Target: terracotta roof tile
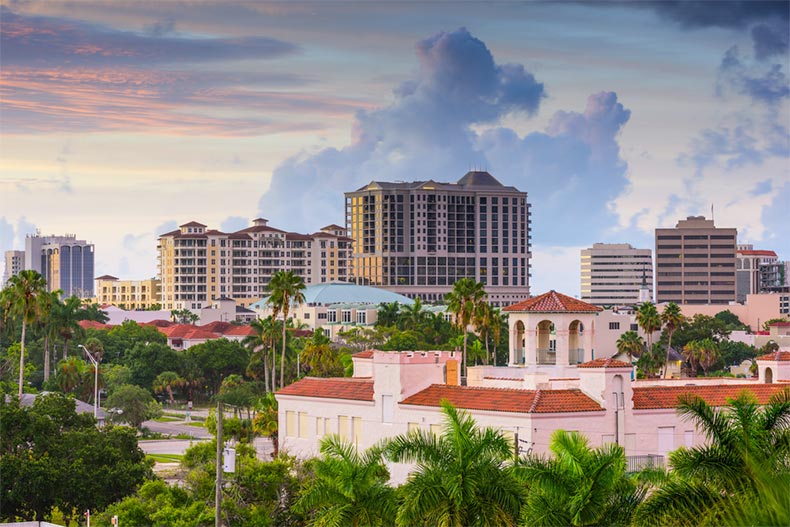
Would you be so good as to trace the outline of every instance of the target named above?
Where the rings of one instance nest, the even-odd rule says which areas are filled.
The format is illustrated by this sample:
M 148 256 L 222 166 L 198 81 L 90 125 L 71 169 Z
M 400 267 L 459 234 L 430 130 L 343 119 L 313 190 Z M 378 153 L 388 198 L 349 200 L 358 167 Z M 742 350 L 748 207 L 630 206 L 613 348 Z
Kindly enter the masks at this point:
M 204 330 L 217 333 L 224 333 L 230 328 L 234 326 L 231 323 L 222 321 L 216 321 L 209 323 L 199 326 Z
M 599 358 L 580 364 L 576 367 L 583 368 L 633 368 L 633 366 L 629 363 L 611 358 Z
M 322 378 L 306 377 L 279 390 L 276 394 L 283 395 L 352 400 L 369 401 L 374 401 L 374 390 L 372 378 Z
M 231 325 L 231 327 L 222 332 L 223 335 L 248 336 L 255 335 L 255 330 L 251 326 L 243 325 Z
M 364 359 L 373 358 L 374 351 L 372 350 L 366 350 L 353 354 L 352 357 L 355 358 L 360 359 Z
M 767 354 L 757 357 L 756 360 L 769 361 L 778 361 L 782 362 L 786 361 L 790 361 L 790 351 L 778 351 L 771 353 Z
M 762 256 L 777 257 L 777 255 L 774 251 L 770 250 L 737 250 L 737 254 L 743 255 L 756 256 Z
M 165 327 L 169 327 L 177 324 L 168 320 L 161 319 L 157 319 L 152 321 L 140 323 L 141 326 L 155 326 L 159 328 Z
M 190 221 L 190 222 L 180 225 L 180 227 L 206 227 L 206 225 L 200 223 L 195 221 Z
M 602 308 L 551 290 L 543 294 L 503 308 L 503 311 L 512 312 L 595 312 L 602 311 Z
M 634 409 L 654 409 L 673 408 L 677 406 L 679 397 L 684 394 L 691 394 L 698 395 L 710 405 L 715 406 L 722 406 L 727 404 L 728 400 L 735 398 L 742 392 L 746 391 L 754 394 L 760 404 L 766 404 L 772 395 L 787 387 L 775 384 L 744 385 L 692 386 L 666 386 L 634 387 L 633 392 Z
M 439 407 L 442 400 L 447 400 L 456 407 L 471 410 L 481 410 L 520 413 L 567 413 L 597 411 L 604 411 L 601 406 L 579 390 L 570 389 L 564 390 L 528 390 L 455 386 L 435 384 L 403 400 L 401 404 L 409 405 Z
M 106 324 L 91 320 L 81 320 L 77 322 L 79 326 L 84 329 L 109 329 L 113 327 L 112 325 Z
M 790 321 L 777 321 L 772 323 L 771 324 L 770 322 L 769 327 L 786 327 L 790 326 Z

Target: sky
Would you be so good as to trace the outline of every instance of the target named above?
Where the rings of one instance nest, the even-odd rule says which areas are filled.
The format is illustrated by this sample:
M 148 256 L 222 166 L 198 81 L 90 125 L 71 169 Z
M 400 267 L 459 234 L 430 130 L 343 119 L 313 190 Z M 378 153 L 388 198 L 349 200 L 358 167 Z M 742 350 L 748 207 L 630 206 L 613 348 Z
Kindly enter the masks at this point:
M 687 215 L 713 215 L 717 226 L 738 228 L 738 239 L 790 259 L 790 99 L 787 1 L 495 2 L 251 2 L 82 0 L 78 1 L 0 0 L 0 250 L 23 249 L 25 235 L 73 233 L 96 244 L 96 272 L 134 280 L 155 276 L 157 235 L 193 220 L 224 231 L 238 230 L 260 216 L 279 228 L 305 233 L 344 220 L 344 194 L 372 181 L 427 180 L 454 182 L 470 169 L 486 169 L 501 181 L 528 193 L 533 227 L 532 294 L 553 289 L 578 296 L 580 250 L 600 241 L 654 248 L 654 228 L 672 226 Z

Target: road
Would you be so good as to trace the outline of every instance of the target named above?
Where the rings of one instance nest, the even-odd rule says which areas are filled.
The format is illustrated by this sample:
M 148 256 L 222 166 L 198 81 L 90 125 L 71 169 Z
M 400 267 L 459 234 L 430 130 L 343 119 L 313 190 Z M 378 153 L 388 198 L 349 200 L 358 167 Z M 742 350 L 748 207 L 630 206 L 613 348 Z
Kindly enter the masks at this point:
M 156 432 L 173 436 L 180 434 L 186 434 L 198 439 L 203 438 L 210 438 L 211 434 L 204 427 L 190 426 L 182 421 L 162 422 L 152 421 L 145 421 L 141 426 L 146 427 L 152 432 Z
M 140 448 L 147 454 L 177 454 L 182 455 L 189 447 L 198 442 L 199 441 L 180 440 L 176 440 L 143 440 L 139 441 Z

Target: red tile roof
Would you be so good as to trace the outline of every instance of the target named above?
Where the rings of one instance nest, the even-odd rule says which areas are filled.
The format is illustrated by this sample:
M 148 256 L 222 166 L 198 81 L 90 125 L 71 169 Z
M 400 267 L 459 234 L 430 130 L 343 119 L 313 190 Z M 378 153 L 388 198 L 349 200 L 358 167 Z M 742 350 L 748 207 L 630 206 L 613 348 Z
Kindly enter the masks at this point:
M 352 357 L 355 358 L 360 359 L 364 359 L 373 358 L 374 351 L 372 350 L 366 350 L 353 354 Z
M 106 324 L 91 320 L 80 320 L 78 323 L 79 326 L 84 329 L 109 329 L 113 327 L 112 325 Z
M 600 405 L 579 390 L 572 389 L 560 390 L 528 390 L 455 386 L 435 384 L 405 399 L 400 403 L 407 405 L 439 407 L 442 400 L 447 400 L 456 407 L 465 409 L 520 413 L 564 413 L 604 411 Z
M 592 312 L 603 311 L 601 308 L 552 290 L 539 296 L 530 298 L 521 302 L 503 308 L 503 311 L 510 312 Z
M 632 368 L 633 366 L 629 363 L 611 358 L 598 358 L 578 365 L 579 368 Z
M 155 320 L 141 323 L 140 326 L 155 326 L 159 328 L 169 327 L 177 324 L 169 320 L 159 319 Z
M 760 404 L 766 404 L 771 396 L 788 387 L 775 384 L 756 384 L 752 385 L 742 384 L 743 385 L 693 386 L 666 386 L 634 387 L 633 392 L 634 409 L 656 409 L 673 408 L 677 406 L 679 397 L 684 394 L 693 394 L 700 397 L 712 406 L 722 406 L 727 404 L 729 400 L 734 398 L 744 391 L 751 392 L 757 399 Z
M 255 335 L 255 330 L 251 326 L 243 325 L 236 325 L 232 324 L 231 327 L 222 332 L 223 335 L 248 336 Z
M 175 324 L 168 327 L 158 327 L 159 331 L 164 334 L 170 339 L 178 338 L 188 340 L 204 340 L 217 339 L 221 337 L 221 335 L 217 333 L 206 331 L 196 326 L 185 324 Z
M 204 330 L 217 333 L 224 333 L 234 325 L 230 323 L 222 321 L 216 321 L 200 326 Z
M 96 279 L 94 280 L 110 280 L 115 281 L 119 280 L 118 278 L 111 275 L 103 275 L 99 277 L 94 278 Z
M 777 257 L 777 255 L 774 251 L 770 250 L 738 250 L 737 253 L 741 255 L 758 256 L 762 256 Z
M 778 351 L 771 353 L 767 354 L 757 357 L 756 360 L 769 361 L 779 361 L 783 362 L 786 361 L 790 361 L 790 351 Z
M 306 377 L 279 390 L 276 394 L 308 397 L 368 401 L 374 401 L 374 390 L 372 378 L 322 378 Z
M 195 221 L 190 221 L 190 222 L 180 225 L 180 227 L 206 227 L 206 225 L 199 223 Z
M 777 321 L 772 323 L 771 324 L 770 322 L 769 327 L 786 327 L 790 326 L 790 321 Z

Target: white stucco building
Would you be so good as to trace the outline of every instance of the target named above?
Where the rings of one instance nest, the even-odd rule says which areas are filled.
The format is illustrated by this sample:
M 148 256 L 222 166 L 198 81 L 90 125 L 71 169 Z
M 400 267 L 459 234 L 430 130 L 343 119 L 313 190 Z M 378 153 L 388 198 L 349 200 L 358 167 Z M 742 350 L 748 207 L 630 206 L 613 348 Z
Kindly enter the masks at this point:
M 300 457 L 317 456 L 320 439 L 328 434 L 339 434 L 363 450 L 384 439 L 418 428 L 439 432 L 443 421 L 440 405 L 444 399 L 469 412 L 480 425 L 497 427 L 512 439 L 520 452 L 547 453 L 551 434 L 558 428 L 585 433 L 593 447 L 612 441 L 622 445 L 635 466 L 648 460 L 659 463 L 673 448 L 698 444 L 705 439 L 692 424 L 681 420 L 674 410 L 681 394 L 696 394 L 713 405 L 721 405 L 745 389 L 754 394 L 763 404 L 775 393 L 789 386 L 779 381 L 790 381 L 790 350 L 758 358 L 760 373 L 758 380 L 734 379 L 631 380 L 632 366 L 609 357 L 614 350 L 599 350 L 600 357 L 593 359 L 591 345 L 596 307 L 554 292 L 509 307 L 511 336 L 510 365 L 505 367 L 481 366 L 469 368 L 467 379 L 458 377 L 460 353 L 441 351 L 411 352 L 365 351 L 354 356 L 354 378 L 305 378 L 277 392 L 279 406 L 280 448 Z M 394 482 L 403 482 L 410 467 L 397 465 L 390 467 Z

